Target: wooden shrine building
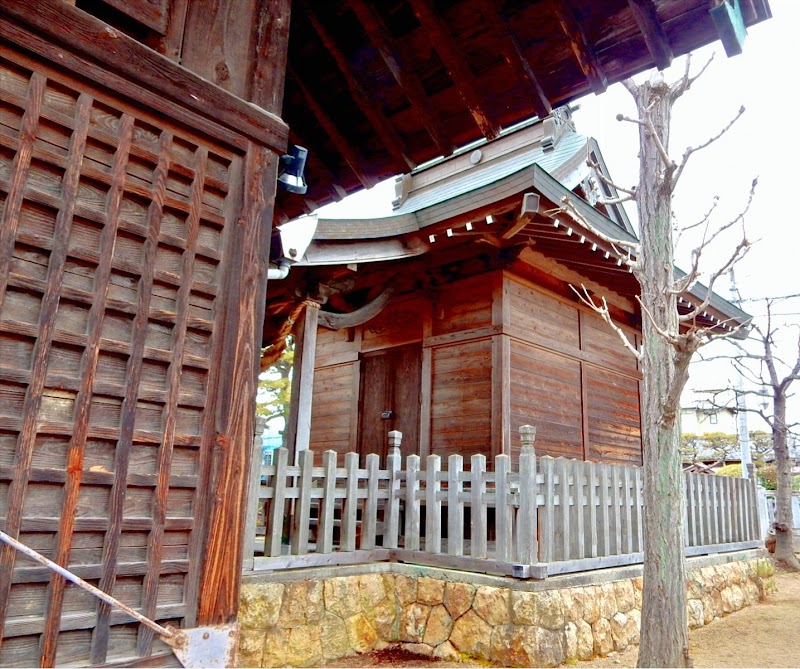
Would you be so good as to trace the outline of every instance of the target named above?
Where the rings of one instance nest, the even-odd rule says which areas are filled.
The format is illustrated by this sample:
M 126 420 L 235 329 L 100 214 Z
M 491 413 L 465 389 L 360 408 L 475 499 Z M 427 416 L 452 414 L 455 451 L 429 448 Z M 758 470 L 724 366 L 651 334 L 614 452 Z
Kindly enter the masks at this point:
M 475 141 L 499 137 L 502 130 L 652 67 L 665 68 L 676 57 L 721 38 L 729 54 L 740 52 L 743 29 L 770 18 L 768 0 L 491 0 L 27 0 L 0 1 L 0 528 L 154 620 L 185 628 L 237 620 L 259 357 L 270 283 L 270 244 L 272 227 Z M 457 244 L 444 246 L 446 229 L 435 229 L 443 263 L 425 269 L 429 253 L 404 260 L 409 272 L 395 278 L 372 276 L 396 286 L 397 295 L 379 318 L 402 318 L 402 304 L 414 305 L 414 271 L 426 269 L 425 290 L 438 291 L 424 316 L 397 330 L 395 344 L 414 344 L 408 364 L 443 369 L 448 338 L 465 353 L 464 385 L 481 364 L 507 376 L 490 383 L 474 382 L 475 404 L 491 404 L 491 414 L 475 414 L 471 426 L 501 448 L 516 422 L 529 419 L 528 406 L 514 407 L 501 399 L 515 393 L 510 366 L 523 357 L 514 300 L 554 299 L 551 317 L 565 327 L 535 335 L 571 357 L 561 376 L 589 375 L 589 409 L 603 390 L 591 377 L 605 365 L 624 381 L 615 402 L 635 393 L 636 372 L 597 343 L 591 351 L 576 343 L 593 321 L 565 308 L 563 283 L 547 283 L 537 261 L 552 263 L 558 239 L 518 249 L 516 245 L 548 222 L 538 213 L 508 240 L 469 245 L 484 251 L 467 262 Z M 153 632 L 3 545 L 0 549 L 0 666 L 158 665 L 175 659 Z M 362 356 L 367 377 L 383 378 L 378 367 L 405 365 L 402 351 L 369 360 L 370 342 L 381 336 L 375 325 L 331 335 L 328 363 L 337 355 Z M 420 389 L 443 402 L 413 441 L 437 449 L 436 432 L 460 440 L 445 386 Z M 568 434 L 542 427 L 542 442 L 592 449 L 591 421 Z M 345 311 L 370 301 L 375 283 L 331 294 L 325 307 Z M 277 185 L 298 145 L 308 150 L 304 182 L 290 192 Z M 620 318 L 636 329 L 625 278 L 613 273 Z M 468 207 L 436 220 L 461 234 L 477 208 Z M 547 193 L 570 180 L 534 171 L 537 180 L 523 191 Z M 511 194 L 495 214 L 509 235 L 520 207 Z M 451 325 L 469 320 L 492 336 L 468 342 Z M 356 441 L 353 421 L 338 428 L 341 449 Z M 575 386 L 563 409 L 575 413 Z M 470 279 L 476 262 L 488 278 Z M 346 337 L 361 337 L 356 352 Z
M 599 301 L 605 297 L 616 322 L 635 346 L 640 342 L 642 313 L 636 300 L 639 284 L 605 239 L 637 240 L 622 206 L 602 202 L 617 199 L 596 141 L 576 132 L 569 108 L 559 108 L 543 120 L 532 122 L 398 178 L 392 216 L 317 220 L 314 241 L 284 281 L 274 282 L 268 292 L 268 324 L 274 327 L 302 296 L 318 325 L 305 318 L 299 365 L 314 364 L 308 445 L 301 430 L 290 432 L 300 448 L 385 454 L 388 430 L 402 431 L 404 454 L 486 454 L 519 454 L 518 427 L 527 423 L 537 427 L 537 453 L 620 464 L 641 464 L 640 371 L 618 336 L 578 295 L 584 287 Z M 749 316 L 716 294 L 698 324 L 727 329 L 749 320 Z M 700 285 L 681 297 L 681 311 L 704 301 L 708 291 Z M 296 366 L 296 413 L 307 415 L 310 407 L 299 400 L 306 368 Z M 585 220 L 576 220 L 559 209 L 568 197 Z

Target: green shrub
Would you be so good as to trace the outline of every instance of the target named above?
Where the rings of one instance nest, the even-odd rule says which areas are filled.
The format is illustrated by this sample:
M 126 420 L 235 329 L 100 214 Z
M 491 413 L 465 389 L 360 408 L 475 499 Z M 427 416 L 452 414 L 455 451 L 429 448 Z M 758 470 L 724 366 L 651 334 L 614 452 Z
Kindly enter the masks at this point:
M 757 472 L 757 478 L 759 483 L 767 490 L 775 490 L 777 486 L 777 470 L 774 464 L 770 464 L 760 468 Z
M 722 467 L 714 473 L 720 476 L 737 477 L 742 478 L 742 464 L 730 464 Z

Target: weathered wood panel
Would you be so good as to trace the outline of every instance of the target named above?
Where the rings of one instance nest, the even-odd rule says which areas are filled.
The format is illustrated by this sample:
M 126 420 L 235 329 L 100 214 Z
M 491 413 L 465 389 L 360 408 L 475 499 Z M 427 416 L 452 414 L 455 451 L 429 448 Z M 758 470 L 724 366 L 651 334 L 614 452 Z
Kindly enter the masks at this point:
M 491 402 L 492 394 L 491 379 L 492 343 L 490 338 L 465 342 L 434 348 L 432 354 L 431 419 L 431 453 L 446 458 L 453 453 L 481 453 L 491 458 Z
M 312 401 L 310 449 L 317 451 L 333 450 L 341 454 L 355 450 L 356 444 L 351 440 L 352 422 L 357 420 L 353 405 L 353 398 L 358 389 L 359 363 L 355 362 L 336 365 L 316 369 Z
M 510 304 L 510 324 L 529 334 L 531 338 L 554 341 L 579 349 L 580 343 L 578 328 L 578 310 L 576 306 L 567 304 L 527 283 L 521 283 L 512 276 L 506 276 L 506 297 Z
M 423 321 L 428 309 L 426 301 L 417 296 L 410 298 L 405 298 L 390 301 L 383 311 L 362 326 L 362 334 L 361 351 L 370 351 L 399 346 L 418 342 L 422 340 L 423 332 Z
M 432 335 L 435 336 L 492 325 L 493 282 L 485 276 L 479 276 L 454 282 L 443 288 L 441 293 L 433 303 L 432 320 Z
M 513 434 L 518 434 L 519 426 L 529 424 L 537 427 L 536 442 L 536 454 L 582 458 L 581 399 L 580 364 L 577 360 L 517 341 L 511 340 L 511 429 Z M 519 442 L 515 439 L 512 443 L 512 455 L 518 456 Z
M 618 334 L 611 329 L 598 315 L 584 310 L 581 314 L 581 349 L 593 355 L 597 362 L 607 367 L 628 370 L 633 374 L 637 368 L 637 360 L 624 346 Z M 631 343 L 635 346 L 635 332 L 625 327 L 624 329 Z
M 205 553 L 203 520 L 216 430 L 237 442 L 252 414 L 250 386 L 233 373 L 221 376 L 211 359 L 221 357 L 224 322 L 234 323 L 227 334 L 230 360 L 243 375 L 256 377 L 257 296 L 263 294 L 261 270 L 246 279 L 251 297 L 236 315 L 229 306 L 243 288 L 232 274 L 244 264 L 257 268 L 266 263 L 258 236 L 266 196 L 258 189 L 275 165 L 268 152 L 251 150 L 250 189 L 242 190 L 244 153 L 188 130 L 182 122 L 128 103 L 119 93 L 127 88 L 106 91 L 17 51 L 6 41 L 0 50 L 0 478 L 0 514 L 3 529 L 155 619 L 190 625 L 196 618 Z M 96 664 L 163 651 L 165 646 L 125 616 L 66 586 L 63 579 L 5 549 L 0 550 L 1 665 L 6 666 L 47 666 L 67 662 Z M 234 587 L 217 589 L 235 602 L 239 560 L 232 554 L 215 582 L 234 576 Z M 71 65 L 89 78 L 103 73 L 75 57 Z M 224 389 L 235 383 L 248 396 L 226 402 Z M 228 487 L 237 475 L 234 467 L 215 469 Z M 233 243 L 230 222 L 241 217 L 242 239 Z M 17 36 L 20 30 L 0 18 L 5 35 Z M 32 40 L 42 54 L 49 53 L 46 42 Z M 214 403 L 220 394 L 221 424 Z M 233 133 L 234 145 L 249 146 Z
M 642 461 L 641 442 L 641 433 L 638 380 L 607 370 L 586 365 L 584 377 L 586 384 L 588 431 L 588 442 L 586 446 L 586 459 L 617 464 L 629 464 L 640 465 Z

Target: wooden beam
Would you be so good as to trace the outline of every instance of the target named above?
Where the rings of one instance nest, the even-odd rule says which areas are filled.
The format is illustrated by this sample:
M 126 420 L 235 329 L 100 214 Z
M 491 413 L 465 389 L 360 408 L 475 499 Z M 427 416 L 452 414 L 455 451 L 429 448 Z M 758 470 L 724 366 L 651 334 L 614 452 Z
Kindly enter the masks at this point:
M 442 155 L 449 155 L 454 151 L 455 147 L 441 120 L 431 104 L 420 78 L 413 69 L 406 67 L 388 28 L 376 10 L 364 0 L 349 0 L 350 5 L 369 38 L 380 54 L 387 67 L 418 115 L 420 120 Z
M 428 0 L 408 0 L 417 18 L 425 30 L 430 36 L 431 44 L 443 62 L 454 85 L 459 92 L 480 130 L 487 139 L 495 139 L 502 128 L 490 118 L 485 101 L 479 92 L 477 82 L 467 63 L 465 55 L 439 17 L 432 9 Z
M 550 0 L 549 5 L 570 45 L 580 68 L 595 94 L 604 93 L 608 84 L 607 79 L 580 23 L 574 12 L 569 0 Z
M 212 12 L 207 2 L 189 2 L 186 18 L 181 60 L 181 65 L 205 79 L 243 99 L 248 99 L 254 61 L 255 32 L 252 28 L 258 16 L 255 0 L 214 0 Z
M 671 65 L 673 58 L 673 53 L 652 0 L 627 0 L 634 18 L 657 68 L 662 71 Z
M 527 91 L 530 96 L 533 108 L 539 117 L 548 116 L 552 111 L 552 106 L 528 60 L 523 53 L 503 14 L 503 9 L 496 0 L 482 0 L 484 19 L 492 31 L 501 35 L 500 45 L 505 59 L 509 65 L 515 70 L 521 80 L 527 80 L 529 85 Z
M 323 107 L 314 97 L 299 75 L 290 64 L 287 64 L 287 72 L 303 96 L 311 114 L 313 114 L 319 124 L 354 174 L 365 188 L 372 188 L 378 181 L 364 172 L 362 166 L 367 165 L 367 161 L 353 144 L 341 134 L 336 123 L 332 120 Z
M 285 84 L 285 73 L 288 56 L 288 48 L 291 7 L 291 0 L 259 0 L 257 11 L 257 33 L 255 47 L 255 55 L 249 99 L 255 104 L 277 115 L 282 115 Z
M 242 181 L 243 204 L 237 223 L 230 233 L 225 255 L 227 259 L 224 294 L 219 298 L 226 328 L 216 336 L 221 338 L 221 345 L 215 349 L 215 387 L 209 386 L 217 416 L 214 452 L 210 462 L 204 463 L 204 474 L 210 474 L 203 506 L 198 504 L 194 511 L 195 517 L 205 513 L 204 542 L 200 547 L 198 568 L 201 572 L 199 582 L 187 588 L 187 602 L 192 605 L 191 597 L 197 597 L 197 625 L 234 623 L 238 612 L 246 514 L 245 503 L 247 497 L 255 418 L 255 401 L 260 363 L 260 346 L 264 311 L 270 241 L 270 231 L 277 180 L 278 157 L 263 147 L 251 145 L 246 155 Z M 205 433 L 204 448 L 211 451 L 210 435 Z
M 28 0 L 4 0 L 0 5 L 0 16 L 7 16 L 12 20 L 4 25 L 0 20 L 0 37 L 22 45 L 68 69 L 72 67 L 100 83 L 135 99 L 141 104 L 148 104 L 171 118 L 182 120 L 195 128 L 200 120 L 210 119 L 235 130 L 281 153 L 285 151 L 288 128 L 279 117 L 253 106 L 143 45 L 100 20 L 59 0 L 37 0 L 35 13 L 31 11 Z M 127 79 L 123 82 L 116 74 L 95 66 L 95 62 L 107 62 L 113 58 L 116 71 Z M 216 137 L 221 137 L 211 124 L 204 123 L 201 128 Z M 30 28 L 45 39 L 40 40 L 34 35 L 23 35 L 22 26 Z M 190 110 L 201 117 L 188 120 L 181 110 Z
M 394 293 L 394 288 L 390 286 L 382 291 L 377 297 L 365 305 L 352 312 L 342 314 L 317 310 L 319 325 L 332 330 L 340 330 L 349 327 L 354 327 L 364 323 L 378 315 L 385 307 Z
M 414 169 L 417 165 L 409 156 L 409 151 L 398 135 L 394 127 L 387 119 L 370 94 L 366 91 L 353 74 L 353 69 L 318 16 L 312 4 L 307 0 L 299 0 L 305 14 L 325 47 L 333 59 L 346 83 L 355 103 L 370 123 L 376 134 L 398 167 L 398 172 Z
M 296 337 L 293 377 L 291 386 L 289 414 L 287 429 L 287 440 L 290 456 L 290 464 L 297 464 L 300 451 L 308 450 L 310 443 L 311 419 L 319 307 L 307 304 L 302 318 L 299 322 Z

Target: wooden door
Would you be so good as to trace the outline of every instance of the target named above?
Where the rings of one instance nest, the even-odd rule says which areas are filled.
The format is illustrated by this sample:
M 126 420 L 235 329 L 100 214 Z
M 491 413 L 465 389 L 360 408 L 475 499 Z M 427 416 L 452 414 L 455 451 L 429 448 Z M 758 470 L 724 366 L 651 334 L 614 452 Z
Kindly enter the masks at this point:
M 421 389 L 421 349 L 418 345 L 389 349 L 365 355 L 362 360 L 361 373 L 361 395 L 359 411 L 359 452 L 362 457 L 369 453 L 378 453 L 383 460 L 387 453 L 387 435 L 390 430 L 400 430 L 403 434 L 401 452 L 405 456 L 419 452 L 420 393 Z

